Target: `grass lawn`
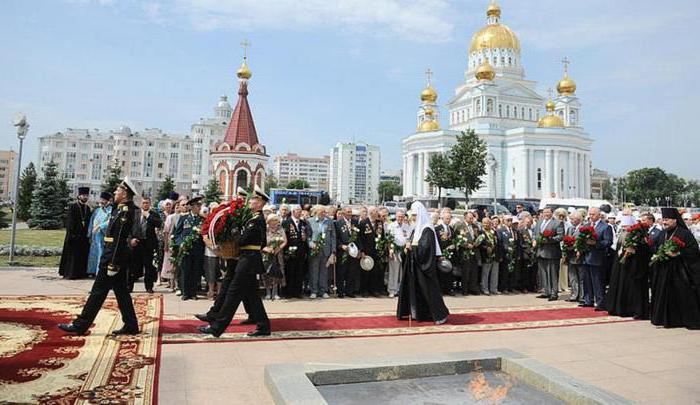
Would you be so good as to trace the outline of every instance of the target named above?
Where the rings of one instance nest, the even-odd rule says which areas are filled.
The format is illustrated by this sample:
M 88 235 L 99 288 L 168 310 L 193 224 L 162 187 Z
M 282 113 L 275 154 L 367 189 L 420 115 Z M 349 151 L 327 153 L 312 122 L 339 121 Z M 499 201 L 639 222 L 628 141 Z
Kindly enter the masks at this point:
M 65 235 L 65 229 L 55 230 L 44 230 L 22 229 L 17 231 L 16 238 L 16 244 L 19 245 L 33 246 L 52 247 L 62 247 Z M 4 229 L 0 231 L 0 244 L 10 245 L 11 229 Z
M 18 266 L 37 267 L 58 267 L 60 260 L 61 256 L 48 256 L 44 257 L 40 256 L 15 256 L 15 261 L 18 262 Z M 0 267 L 8 266 L 9 255 L 5 255 L 0 257 Z

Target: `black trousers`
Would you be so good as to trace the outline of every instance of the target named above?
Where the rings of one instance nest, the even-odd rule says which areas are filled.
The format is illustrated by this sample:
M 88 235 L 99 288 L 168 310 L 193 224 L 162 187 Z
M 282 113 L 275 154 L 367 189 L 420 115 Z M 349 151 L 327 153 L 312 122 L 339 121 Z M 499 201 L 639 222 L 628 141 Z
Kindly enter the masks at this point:
M 124 266 L 114 277 L 107 276 L 107 268 L 100 268 L 94 282 L 87 301 L 80 315 L 74 320 L 73 324 L 78 328 L 82 330 L 87 330 L 94 321 L 106 298 L 110 290 L 114 291 L 123 322 L 126 327 L 130 329 L 138 329 L 138 323 L 133 304 L 128 288 L 128 278 L 129 280 L 128 266 Z
M 349 256 L 343 263 L 343 251 L 339 251 L 336 255 L 337 259 L 336 268 L 336 275 L 335 279 L 337 290 L 337 294 L 340 295 L 353 294 L 352 286 L 352 282 L 348 278 L 350 263 L 351 258 Z
M 438 270 L 437 274 L 440 287 L 442 294 L 448 294 L 452 291 L 454 278 L 452 272 L 448 273 L 444 273 Z
M 131 270 L 131 276 L 143 274 L 145 290 L 149 290 L 153 289 L 154 284 L 157 279 L 158 271 L 153 264 L 153 260 L 155 252 L 154 247 L 149 245 L 146 240 L 139 240 L 139 244 L 134 248 L 132 248 L 132 265 L 135 268 Z M 136 277 L 130 277 L 130 292 L 133 292 L 133 285 L 136 280 Z
M 229 259 L 225 261 L 227 270 L 222 282 L 219 292 L 212 306 L 206 314 L 209 319 L 214 319 L 223 306 L 231 283 L 234 277 L 236 265 L 237 265 L 238 261 L 234 259 Z M 244 298 L 242 301 L 244 307 L 244 311 L 248 314 L 250 319 L 253 319 L 250 314 L 251 313 L 248 299 Z
M 476 258 L 464 259 L 460 265 L 462 270 L 462 277 L 461 286 L 463 294 L 480 294 L 479 277 L 479 267 Z
M 215 331 L 221 333 L 229 326 L 241 302 L 248 299 L 251 320 L 255 320 L 258 330 L 270 330 L 270 323 L 262 301 L 258 293 L 258 283 L 256 277 L 257 271 L 262 269 L 262 259 L 259 252 L 253 253 L 244 253 L 240 256 L 235 272 L 226 292 L 226 296 L 221 308 L 213 318 L 210 324 Z
M 183 296 L 195 297 L 201 283 L 201 277 L 203 273 L 203 266 L 204 254 L 203 250 L 193 249 L 190 253 L 183 258 L 180 267 L 180 286 Z
M 304 278 L 305 262 L 298 252 L 297 256 L 289 258 L 285 264 L 286 294 L 287 298 L 302 298 L 302 289 Z
M 385 274 L 387 263 L 383 263 L 379 256 L 374 256 L 375 265 L 371 272 L 370 292 L 377 294 L 384 294 L 386 291 L 384 282 Z

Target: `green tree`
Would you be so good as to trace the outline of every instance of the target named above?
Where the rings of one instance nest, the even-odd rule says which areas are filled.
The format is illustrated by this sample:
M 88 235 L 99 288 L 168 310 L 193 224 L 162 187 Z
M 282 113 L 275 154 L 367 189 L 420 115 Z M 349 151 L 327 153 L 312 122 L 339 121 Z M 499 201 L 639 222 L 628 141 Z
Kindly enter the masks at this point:
M 17 213 L 18 220 L 27 221 L 30 217 L 30 213 L 32 197 L 37 181 L 37 174 L 33 162 L 30 162 L 27 167 L 23 171 L 20 180 L 19 195 L 17 203 L 18 208 Z
M 212 178 L 208 183 L 205 189 L 204 194 L 204 201 L 207 205 L 212 202 L 220 202 L 221 198 L 223 194 L 221 190 L 219 182 L 216 178 Z
M 458 141 L 452 147 L 449 153 L 449 160 L 452 166 L 452 171 L 455 180 L 454 184 L 455 188 L 460 188 L 464 191 L 466 203 L 468 204 L 470 194 L 481 186 L 483 182 L 482 178 L 486 173 L 486 143 L 477 136 L 473 129 L 469 129 L 456 137 Z
M 402 186 L 393 181 L 381 181 L 378 186 L 378 194 L 382 202 L 392 200 L 394 196 L 403 194 Z
M 309 182 L 303 179 L 297 179 L 290 181 L 287 185 L 286 189 L 301 189 L 310 188 L 310 186 Z
M 620 189 L 622 194 L 619 196 L 620 200 L 629 201 L 633 202 L 638 205 L 675 205 L 681 203 L 683 193 L 686 188 L 686 181 L 673 174 L 669 174 L 660 168 L 656 167 L 654 168 L 644 168 L 628 172 L 621 183 Z
M 102 186 L 102 191 L 106 191 L 112 193 L 115 191 L 117 186 L 121 183 L 122 179 L 122 169 L 117 158 L 107 167 L 107 176 Z
M 608 201 L 612 201 L 613 197 L 613 192 L 611 180 L 607 179 L 604 181 L 602 185 L 602 197 L 603 199 Z
M 157 199 L 158 201 L 162 200 L 167 199 L 170 194 L 175 190 L 175 184 L 173 179 L 171 175 L 167 175 L 159 188 L 157 192 Z
M 438 204 L 440 207 L 441 201 L 441 195 L 442 189 L 456 187 L 455 177 L 452 164 L 450 158 L 447 154 L 435 154 L 430 157 L 428 168 L 425 179 L 426 182 L 433 186 L 438 188 Z
M 265 178 L 264 190 L 266 194 L 270 194 L 270 189 L 278 187 L 278 183 L 276 178 L 272 173 L 268 173 Z
M 42 173 L 43 175 L 38 182 L 33 194 L 30 213 L 30 217 L 28 224 L 31 228 L 42 229 L 59 229 L 63 227 L 66 210 L 67 197 L 65 195 L 68 191 L 65 180 L 59 177 L 57 166 L 52 160 L 44 166 Z

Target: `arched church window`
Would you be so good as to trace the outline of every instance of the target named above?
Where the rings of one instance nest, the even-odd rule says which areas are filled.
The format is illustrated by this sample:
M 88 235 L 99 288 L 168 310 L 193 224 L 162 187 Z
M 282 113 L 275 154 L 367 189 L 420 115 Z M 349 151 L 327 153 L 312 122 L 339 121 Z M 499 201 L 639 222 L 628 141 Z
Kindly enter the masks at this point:
M 498 113 L 499 117 L 502 117 L 502 104 L 499 104 L 498 107 Z
M 508 62 L 509 66 L 512 65 L 512 57 L 508 57 Z
M 497 57 L 494 56 L 493 59 L 493 65 L 496 66 L 497 64 Z
M 505 57 L 502 56 L 501 59 L 501 65 L 505 65 Z
M 487 115 L 492 115 L 493 111 L 493 99 L 488 99 L 487 102 Z
M 476 113 L 479 114 L 481 113 L 481 101 L 482 100 L 478 99 L 476 101 Z
M 542 169 L 540 168 L 538 168 L 536 172 L 537 174 L 537 190 L 541 190 L 542 188 Z
M 564 114 L 563 110 L 561 110 L 559 111 L 559 115 L 562 119 L 564 115 Z
M 577 123 L 576 110 L 571 110 L 570 115 L 570 124 L 573 125 L 577 125 Z
M 560 190 L 564 190 L 564 169 L 561 169 L 560 172 Z
M 506 117 L 508 117 L 509 119 L 510 115 L 510 106 L 508 106 L 510 105 L 506 106 Z
M 237 172 L 236 179 L 236 186 L 239 187 L 248 188 L 248 179 L 247 172 L 244 170 L 240 170 Z
M 529 108 L 529 120 L 532 120 L 533 116 L 532 115 L 532 108 Z
M 525 119 L 525 108 L 523 107 L 521 107 L 521 119 Z

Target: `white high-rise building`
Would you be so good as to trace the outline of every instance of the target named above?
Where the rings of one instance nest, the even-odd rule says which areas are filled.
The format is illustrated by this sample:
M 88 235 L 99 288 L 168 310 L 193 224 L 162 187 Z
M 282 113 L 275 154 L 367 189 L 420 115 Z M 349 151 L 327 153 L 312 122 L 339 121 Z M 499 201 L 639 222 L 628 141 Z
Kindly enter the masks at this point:
M 80 185 L 90 187 L 92 196 L 97 197 L 111 165 L 116 160 L 122 168 L 122 175 L 128 176 L 142 195 L 154 195 L 168 174 L 173 177 L 178 194 L 191 195 L 192 170 L 194 143 L 189 136 L 169 135 L 156 128 L 148 128 L 143 131 L 132 132 L 129 127 L 122 127 L 116 131 L 102 132 L 98 130 L 78 129 L 68 128 L 66 131 L 40 137 L 39 160 L 39 176 L 45 164 L 52 160 L 57 164 L 58 170 L 67 177 L 69 187 L 75 193 Z
M 210 159 L 210 153 L 214 148 L 215 143 L 223 140 L 233 111 L 226 95 L 222 95 L 217 105 L 214 109 L 214 118 L 200 118 L 199 122 L 192 124 L 191 129 L 191 136 L 194 141 L 194 157 L 192 179 L 192 192 L 195 194 L 202 194 L 206 188 L 207 184 L 213 176 L 213 166 Z
M 304 157 L 294 153 L 288 153 L 287 155 L 275 156 L 274 163 L 273 173 L 280 187 L 284 187 L 290 182 L 298 179 L 307 181 L 311 189 L 323 190 L 328 191 L 328 183 L 330 156 L 316 157 Z
M 331 151 L 330 160 L 329 193 L 331 200 L 337 203 L 353 204 L 364 203 L 378 203 L 378 191 L 381 158 L 379 146 L 371 145 L 363 143 L 338 143 Z

